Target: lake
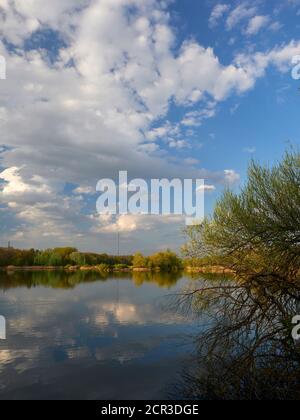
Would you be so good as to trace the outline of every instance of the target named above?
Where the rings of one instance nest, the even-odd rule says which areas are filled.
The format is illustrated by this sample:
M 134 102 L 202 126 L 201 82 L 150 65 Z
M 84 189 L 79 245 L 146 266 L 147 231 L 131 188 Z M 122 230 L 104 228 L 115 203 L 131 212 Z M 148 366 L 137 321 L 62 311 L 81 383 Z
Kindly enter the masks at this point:
M 250 279 L 246 282 L 218 276 L 186 276 L 182 274 L 142 273 L 108 275 L 80 271 L 75 273 L 55 272 L 28 272 L 0 273 L 0 315 L 7 319 L 7 340 L 0 340 L 0 399 L 87 399 L 98 400 L 171 399 L 220 400 L 243 399 L 300 399 L 300 342 L 292 339 L 292 318 L 300 312 L 300 285 L 268 277 Z
M 179 274 L 170 275 L 142 273 L 108 276 L 90 273 L 38 272 L 17 272 L 13 273 L 0 273 L 0 314 L 7 319 L 7 340 L 0 340 L 0 399 L 164 399 L 177 381 L 185 365 L 190 362 L 193 346 L 191 337 L 196 328 L 196 324 L 177 311 L 170 303 L 170 297 L 193 281 Z

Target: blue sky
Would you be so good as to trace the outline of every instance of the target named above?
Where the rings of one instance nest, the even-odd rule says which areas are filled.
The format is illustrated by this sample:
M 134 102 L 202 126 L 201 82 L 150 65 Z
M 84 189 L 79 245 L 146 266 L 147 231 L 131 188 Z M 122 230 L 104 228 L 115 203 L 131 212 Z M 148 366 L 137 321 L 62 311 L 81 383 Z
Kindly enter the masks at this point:
M 292 58 L 300 53 L 299 23 L 300 0 L 219 1 L 209 0 L 200 1 L 114 0 L 54 0 L 48 4 L 40 0 L 28 2 L 0 0 L 0 53 L 7 61 L 7 80 L 0 80 L 0 218 L 0 243 L 5 244 L 10 239 L 16 247 L 45 247 L 75 244 L 81 249 L 112 252 L 116 251 L 116 233 L 121 232 L 123 253 L 140 249 L 146 253 L 169 247 L 178 249 L 183 241 L 184 218 L 174 217 L 124 216 L 114 218 L 102 217 L 96 214 L 96 183 L 101 178 L 116 178 L 119 170 L 128 170 L 130 178 L 205 178 L 207 187 L 206 198 L 206 211 L 209 215 L 226 185 L 237 191 L 245 181 L 248 163 L 253 158 L 268 164 L 276 162 L 290 145 L 299 145 L 298 113 L 300 96 L 300 82 L 291 78 Z

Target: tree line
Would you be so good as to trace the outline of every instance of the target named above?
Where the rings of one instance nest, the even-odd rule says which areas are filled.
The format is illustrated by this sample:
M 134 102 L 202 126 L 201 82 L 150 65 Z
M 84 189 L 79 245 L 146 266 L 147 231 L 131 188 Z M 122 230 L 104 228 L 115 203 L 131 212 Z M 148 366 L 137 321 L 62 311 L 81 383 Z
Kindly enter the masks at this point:
M 140 252 L 133 256 L 114 256 L 106 254 L 89 253 L 79 252 L 78 249 L 71 247 L 66 247 L 62 248 L 57 248 L 42 250 L 37 250 L 33 249 L 27 250 L 23 250 L 11 248 L 0 248 L 0 267 L 14 266 L 17 267 L 33 267 L 38 266 L 43 267 L 47 267 L 98 266 L 104 271 L 108 271 L 112 268 L 122 269 L 133 268 L 149 269 L 154 270 L 158 268 L 162 271 L 175 271 L 181 268 L 183 264 L 180 258 L 174 253 L 168 250 L 164 252 L 160 252 L 150 256 L 143 256 Z
M 87 253 L 79 252 L 78 249 L 71 247 L 64 247 L 62 248 L 57 248 L 42 250 L 37 250 L 33 249 L 27 250 L 23 250 L 12 248 L 0 248 L 0 266 L 4 267 L 9 266 L 23 267 L 28 266 L 42 266 L 64 267 L 68 265 L 75 266 L 93 265 L 106 264 L 110 266 L 119 264 L 124 265 L 132 265 L 133 256 L 113 256 L 105 254 Z

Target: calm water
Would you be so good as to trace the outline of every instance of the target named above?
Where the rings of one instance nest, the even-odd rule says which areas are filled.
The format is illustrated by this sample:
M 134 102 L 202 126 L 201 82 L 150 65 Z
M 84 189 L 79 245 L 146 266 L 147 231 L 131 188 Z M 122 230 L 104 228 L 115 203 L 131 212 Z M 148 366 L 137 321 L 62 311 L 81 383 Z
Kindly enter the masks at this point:
M 72 274 L 58 273 L 18 273 L 12 274 L 0 274 L 0 314 L 7 318 L 7 341 L 0 341 L 0 399 L 76 399 L 156 399 L 165 398 L 171 385 L 176 382 L 184 364 L 188 362 L 192 349 L 190 337 L 196 326 L 171 308 L 168 295 L 175 293 L 192 281 L 177 275 L 146 274 L 124 275 L 102 278 L 98 275 L 79 273 Z

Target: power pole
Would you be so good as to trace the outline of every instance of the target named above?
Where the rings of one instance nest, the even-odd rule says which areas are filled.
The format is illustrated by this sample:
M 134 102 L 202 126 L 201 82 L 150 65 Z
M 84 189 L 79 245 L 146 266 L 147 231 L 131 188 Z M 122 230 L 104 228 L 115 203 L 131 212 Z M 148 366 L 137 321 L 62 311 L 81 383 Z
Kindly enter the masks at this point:
M 117 255 L 120 256 L 120 232 L 118 229 L 117 240 Z

